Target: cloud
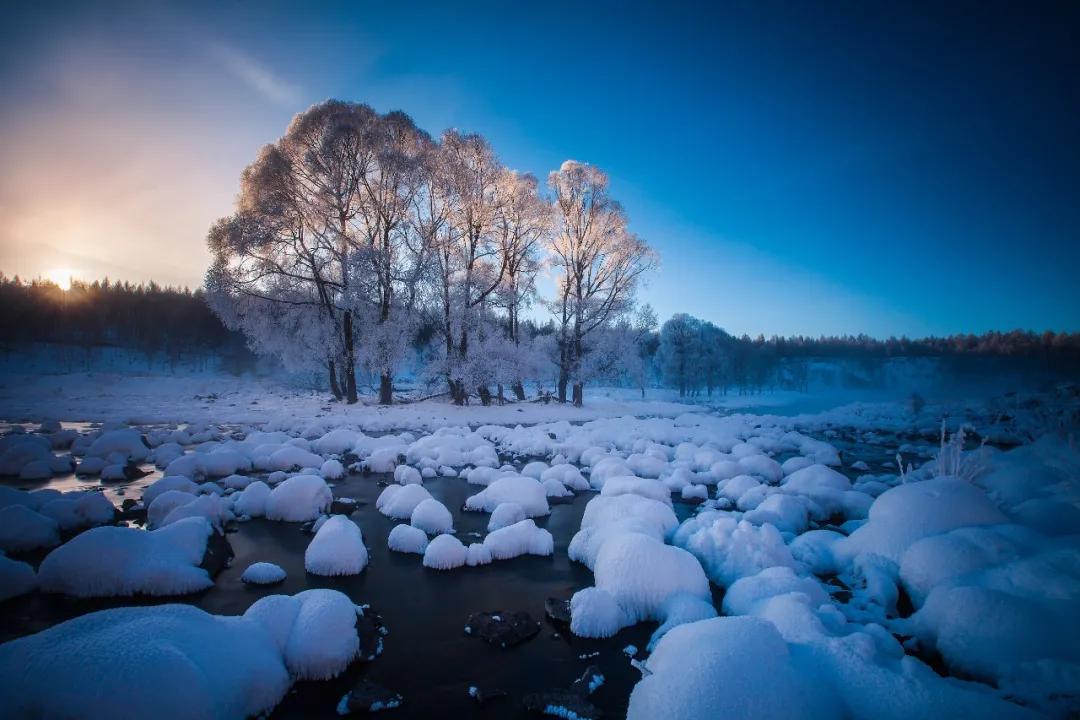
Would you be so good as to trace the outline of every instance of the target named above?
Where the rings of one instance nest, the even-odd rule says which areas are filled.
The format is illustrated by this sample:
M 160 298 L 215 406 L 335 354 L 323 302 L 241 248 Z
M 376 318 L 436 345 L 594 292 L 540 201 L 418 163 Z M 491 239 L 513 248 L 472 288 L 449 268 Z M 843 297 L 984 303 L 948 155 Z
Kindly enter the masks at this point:
M 301 96 L 300 88 L 275 75 L 272 71 L 241 51 L 228 46 L 219 44 L 210 47 L 210 55 L 223 66 L 225 70 L 267 100 L 282 106 L 295 106 L 300 102 Z

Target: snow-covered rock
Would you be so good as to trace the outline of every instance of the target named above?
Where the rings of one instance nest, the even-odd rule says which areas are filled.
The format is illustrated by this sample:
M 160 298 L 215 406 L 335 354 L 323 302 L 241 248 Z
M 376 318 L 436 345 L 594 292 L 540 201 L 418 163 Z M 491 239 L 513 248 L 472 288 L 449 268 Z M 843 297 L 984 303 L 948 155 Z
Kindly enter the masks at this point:
M 24 505 L 13 504 L 0 509 L 0 552 L 22 552 L 54 546 L 60 543 L 60 527 L 56 520 L 41 514 Z
M 241 575 L 241 581 L 248 584 L 259 585 L 266 585 L 275 584 L 283 581 L 287 576 L 285 571 L 279 566 L 273 563 L 265 562 L 256 562 L 248 566 Z
M 423 556 L 423 565 L 429 568 L 441 570 L 446 570 L 460 567 L 466 564 L 468 554 L 464 545 L 454 535 L 444 534 L 436 537 L 428 543 Z
M 520 505 L 528 517 L 544 516 L 550 513 L 546 492 L 542 484 L 531 478 L 513 475 L 500 477 L 478 493 L 466 499 L 465 508 L 469 510 L 491 512 L 500 504 L 510 502 Z
M 352 575 L 360 573 L 367 565 L 368 555 L 359 526 L 345 515 L 333 515 L 321 525 L 305 552 L 305 569 L 310 573 L 323 576 Z
M 551 533 L 544 529 L 538 528 L 533 520 L 525 519 L 511 525 L 492 531 L 485 537 L 483 544 L 490 552 L 491 558 L 495 560 L 509 559 L 525 554 L 547 556 L 553 554 L 554 542 Z
M 32 591 L 37 587 L 37 578 L 34 569 L 27 563 L 11 559 L 0 553 L 0 601 L 19 596 Z
M 487 527 L 489 532 L 517 523 L 525 519 L 526 515 L 524 510 L 519 503 L 512 502 L 500 503 L 491 513 Z
M 398 552 L 424 554 L 429 543 L 427 535 L 424 531 L 410 525 L 398 524 L 388 534 L 388 546 L 390 550 Z
M 410 524 L 431 535 L 453 532 L 453 518 L 449 510 L 439 501 L 429 497 L 418 503 L 410 515 Z
M 286 480 L 274 488 L 266 499 L 265 508 L 266 519 L 290 522 L 305 522 L 315 519 L 328 511 L 333 500 L 332 492 L 323 479 L 316 475 L 297 475 Z
M 429 491 L 421 485 L 403 485 L 393 484 L 386 487 L 380 495 L 376 502 L 376 508 L 385 516 L 397 519 L 410 520 L 413 512 L 420 503 L 431 498 Z

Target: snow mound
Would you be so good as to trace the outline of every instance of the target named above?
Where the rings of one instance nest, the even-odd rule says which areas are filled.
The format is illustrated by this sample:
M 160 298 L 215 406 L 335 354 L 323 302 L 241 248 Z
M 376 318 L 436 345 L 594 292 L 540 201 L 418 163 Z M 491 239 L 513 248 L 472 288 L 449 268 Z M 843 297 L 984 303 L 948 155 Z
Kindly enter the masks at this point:
M 500 503 L 491 513 L 487 527 L 489 532 L 517 523 L 525 519 L 526 515 L 524 510 L 519 503 L 512 502 Z
M 0 553 L 0 601 L 19 596 L 32 591 L 37 587 L 37 577 L 32 567 L 27 563 L 11 559 Z
M 778 530 L 768 523 L 758 526 L 746 521 L 737 520 L 729 514 L 714 511 L 703 513 L 683 523 L 673 538 L 673 543 L 691 552 L 701 563 L 712 581 L 723 587 L 728 587 L 740 578 L 756 574 L 766 568 L 776 566 L 795 567 L 795 561 Z
M 421 485 L 401 485 L 393 484 L 386 487 L 380 495 L 376 502 L 376 508 L 385 516 L 397 519 L 410 520 L 413 512 L 420 503 L 431 498 L 430 492 Z
M 214 585 L 208 573 L 200 566 L 213 530 L 206 518 L 186 518 L 164 528 L 150 532 L 123 527 L 101 527 L 88 530 L 51 552 L 41 564 L 38 575 L 42 591 L 80 597 L 127 596 L 142 594 L 158 596 L 179 595 L 198 591 Z
M 413 467 L 406 465 L 398 465 L 394 471 L 394 481 L 401 485 L 418 484 L 422 484 L 422 477 L 420 471 Z
M 286 480 L 274 488 L 267 498 L 265 505 L 265 515 L 267 519 L 290 522 L 306 522 L 315 519 L 328 511 L 333 499 L 332 492 L 323 479 L 316 475 L 297 475 Z
M 431 535 L 453 532 L 453 518 L 449 510 L 439 501 L 430 497 L 418 503 L 410 515 L 410 524 Z
M 279 566 L 275 564 L 267 562 L 256 562 L 247 567 L 241 576 L 241 581 L 245 583 L 257 585 L 266 585 L 279 583 L 287 577 L 286 572 Z
M 632 623 L 626 612 L 610 593 L 596 587 L 587 587 L 575 593 L 570 600 L 571 619 L 570 630 L 579 637 L 604 638 L 613 636 Z
M 495 560 L 509 559 L 525 554 L 547 556 L 553 554 L 554 542 L 551 533 L 544 529 L 538 528 L 533 520 L 527 519 L 505 527 L 501 528 L 489 533 L 484 539 L 483 544 L 490 552 L 491 558 Z
M 424 552 L 423 561 L 424 566 L 432 569 L 445 570 L 456 568 L 465 565 L 468 557 L 467 550 L 460 540 L 452 535 L 444 534 L 438 536 L 429 542 Z
M 174 490 L 191 494 L 197 494 L 199 486 L 187 477 L 180 475 L 166 475 L 153 483 L 144 490 L 142 497 L 142 501 L 148 508 L 158 496 L 166 492 Z
M 0 552 L 23 552 L 46 547 L 52 547 L 60 543 L 59 524 L 53 519 L 37 512 L 24 505 L 13 504 L 0 509 Z
M 621 476 L 607 479 L 601 491 L 601 496 L 608 497 L 630 494 L 636 495 L 671 505 L 670 489 L 661 480 L 641 478 L 633 476 Z
M 272 493 L 271 488 L 265 482 L 257 480 L 251 483 L 240 492 L 235 498 L 233 509 L 237 515 L 252 518 L 261 517 L 265 515 L 267 501 Z
M 368 553 L 363 541 L 362 533 L 357 524 L 344 515 L 333 515 L 321 525 L 305 552 L 305 569 L 310 573 L 322 576 L 354 575 L 359 573 L 366 567 L 368 560 Z
M 418 528 L 403 524 L 399 524 L 392 529 L 388 536 L 388 548 L 393 551 L 409 553 L 424 554 L 428 545 L 428 538 L 426 533 Z
M 542 484 L 531 478 L 519 476 L 503 476 L 493 482 L 478 493 L 466 499 L 465 509 L 476 511 L 491 512 L 501 503 L 514 502 L 521 506 L 527 516 L 532 517 L 548 515 L 550 511 L 545 490 Z

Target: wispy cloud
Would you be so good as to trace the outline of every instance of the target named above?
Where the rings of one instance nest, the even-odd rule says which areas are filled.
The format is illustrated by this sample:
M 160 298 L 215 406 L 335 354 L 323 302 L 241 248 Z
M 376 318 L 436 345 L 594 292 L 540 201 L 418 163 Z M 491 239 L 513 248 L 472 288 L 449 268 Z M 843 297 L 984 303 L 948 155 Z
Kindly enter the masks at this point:
M 300 100 L 301 93 L 299 87 L 283 79 L 253 58 L 234 48 L 221 44 L 210 47 L 210 54 L 232 75 L 268 101 L 285 106 L 295 106 Z

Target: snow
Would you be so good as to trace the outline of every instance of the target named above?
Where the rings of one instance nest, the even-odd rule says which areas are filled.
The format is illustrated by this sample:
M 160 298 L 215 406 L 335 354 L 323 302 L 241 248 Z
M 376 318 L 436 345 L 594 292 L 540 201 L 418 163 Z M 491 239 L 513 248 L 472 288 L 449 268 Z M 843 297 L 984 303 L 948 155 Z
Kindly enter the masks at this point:
M 411 513 L 410 520 L 411 525 L 422 530 L 426 533 L 434 535 L 436 534 L 453 532 L 453 518 L 449 510 L 439 501 L 429 497 L 418 503 Z
M 169 490 L 157 495 L 147 508 L 147 522 L 150 529 L 154 529 L 163 525 L 165 520 L 173 510 L 194 501 L 197 497 L 190 493 L 177 490 Z
M 148 459 L 151 450 L 144 442 L 141 434 L 137 429 L 128 428 L 105 432 L 96 438 L 86 451 L 85 455 L 89 457 L 108 458 L 114 454 L 123 457 L 123 463 L 130 462 L 141 462 Z
M 512 475 L 499 478 L 478 493 L 466 499 L 465 510 L 492 512 L 500 504 L 510 502 L 520 505 L 528 517 L 534 517 L 548 515 L 550 511 L 544 486 L 533 478 Z
M 187 493 L 194 494 L 198 492 L 198 485 L 187 477 L 178 475 L 171 476 L 167 475 L 154 482 L 145 489 L 142 496 L 142 500 L 145 506 L 149 507 L 158 496 L 165 492 L 175 490 Z
M 646 479 L 633 476 L 621 476 L 607 479 L 601 491 L 601 496 L 608 497 L 631 494 L 651 499 L 671 505 L 670 489 L 661 481 L 654 479 Z
M 429 568 L 441 570 L 446 570 L 460 567 L 466 564 L 468 553 L 464 545 L 454 535 L 444 534 L 436 537 L 428 543 L 423 555 L 423 565 Z
M 649 674 L 636 684 L 630 696 L 627 720 L 650 720 L 661 717 L 677 720 L 695 720 L 699 718 L 752 718 L 786 720 L 842 717 L 837 709 L 810 680 L 800 676 L 787 645 L 772 623 L 756 618 L 723 618 L 705 620 L 674 628 L 659 641 L 644 665 Z
M 903 484 L 889 490 L 878 497 L 870 508 L 868 522 L 835 546 L 835 553 L 842 562 L 851 560 L 860 553 L 873 553 L 898 564 L 905 550 L 917 540 L 961 527 L 1007 523 L 1007 518 L 989 499 L 981 489 L 967 481 L 951 477 L 941 477 L 922 481 Z
M 221 532 L 226 524 L 234 519 L 230 502 L 214 494 L 207 494 L 196 498 L 171 510 L 160 523 L 162 527 L 172 524 L 185 518 L 194 517 L 202 517 L 207 519 L 215 530 Z
M 587 587 L 575 593 L 571 598 L 570 605 L 571 619 L 570 630 L 579 637 L 604 638 L 613 636 L 632 622 L 626 612 L 610 593 L 597 587 Z
M 490 515 L 487 527 L 489 532 L 520 522 L 526 518 L 525 512 L 521 505 L 515 502 L 505 502 L 496 506 Z
M 321 526 L 305 551 L 305 569 L 310 573 L 322 576 L 354 575 L 360 573 L 367 565 L 368 555 L 359 526 L 345 515 L 332 515 Z
M 511 525 L 492 531 L 485 537 L 483 544 L 489 551 L 492 559 L 501 560 L 513 558 L 525 554 L 547 556 L 552 554 L 554 550 L 554 541 L 551 533 L 544 529 L 538 528 L 533 520 L 526 519 Z
M 27 563 L 11 559 L 0 553 L 0 601 L 5 600 L 25 594 L 34 590 L 37 586 L 37 578 L 33 567 Z
M 52 547 L 60 543 L 59 526 L 56 520 L 36 512 L 25 505 L 14 504 L 0 509 L 0 550 L 6 553 L 31 551 L 39 548 Z
M 283 581 L 286 577 L 286 572 L 279 566 L 275 564 L 267 562 L 256 562 L 248 566 L 241 575 L 241 581 L 248 584 L 259 585 L 266 585 L 275 584 Z
M 388 548 L 393 551 L 409 553 L 424 554 L 428 545 L 428 537 L 424 531 L 409 525 L 399 524 L 392 529 L 388 536 Z
M 684 523 L 674 535 L 673 543 L 688 550 L 699 560 L 713 582 L 723 587 L 728 587 L 740 578 L 755 574 L 766 568 L 776 566 L 794 567 L 795 561 L 778 530 L 768 523 L 758 526 L 744 520 L 740 521 L 724 513 L 706 512 Z
M 214 532 L 206 518 L 186 518 L 161 529 L 148 532 L 131 528 L 106 526 L 87 530 L 53 551 L 42 561 L 38 574 L 42 591 L 81 597 L 126 596 L 138 594 L 155 595 L 180 595 L 201 590 L 214 585 L 208 573 L 200 567 L 210 535 Z
M 256 480 L 243 489 L 235 498 L 233 509 L 237 515 L 252 518 L 265 516 L 266 505 L 272 491 L 269 485 L 262 481 Z
M 324 478 L 330 480 L 335 480 L 340 479 L 345 476 L 345 468 L 339 460 L 335 459 L 330 459 L 321 464 L 320 471 L 320 475 Z
M 394 481 L 400 485 L 421 484 L 423 480 L 421 474 L 417 469 L 407 465 L 399 465 L 394 470 Z
M 327 512 L 333 500 L 332 492 L 323 479 L 316 475 L 297 475 L 286 480 L 272 490 L 266 500 L 265 515 L 267 519 L 291 522 L 304 522 L 312 520 Z
M 380 495 L 376 502 L 376 508 L 385 516 L 397 519 L 410 520 L 413 512 L 420 503 L 431 498 L 430 493 L 421 485 L 401 485 L 393 484 L 386 487 Z

